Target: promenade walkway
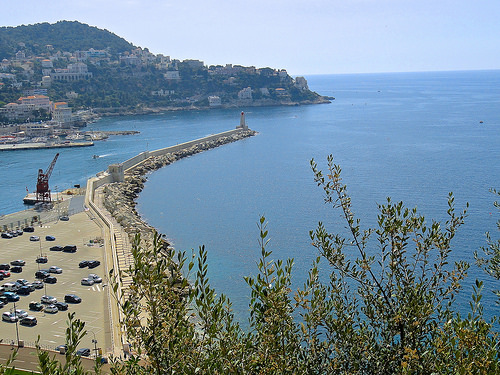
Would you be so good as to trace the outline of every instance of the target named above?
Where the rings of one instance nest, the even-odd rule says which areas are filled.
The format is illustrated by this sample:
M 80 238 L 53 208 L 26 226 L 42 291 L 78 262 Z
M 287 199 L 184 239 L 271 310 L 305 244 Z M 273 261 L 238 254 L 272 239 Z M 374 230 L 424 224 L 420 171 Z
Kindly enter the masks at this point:
M 125 271 L 129 269 L 129 267 L 133 265 L 133 257 L 131 251 L 131 245 L 128 234 L 124 231 L 122 227 L 108 211 L 104 205 L 104 186 L 95 189 L 94 202 L 101 211 L 104 216 L 113 224 L 113 233 L 111 233 L 112 238 L 115 242 L 116 248 L 116 255 L 119 271 Z M 125 290 L 132 282 L 132 277 L 122 277 L 122 289 Z

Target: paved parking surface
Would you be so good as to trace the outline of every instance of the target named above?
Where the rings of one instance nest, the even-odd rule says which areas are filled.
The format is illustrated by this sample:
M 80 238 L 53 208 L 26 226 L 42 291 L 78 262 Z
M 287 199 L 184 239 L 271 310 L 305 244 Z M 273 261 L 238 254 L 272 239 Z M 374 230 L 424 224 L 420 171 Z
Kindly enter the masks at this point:
M 87 336 L 82 340 L 81 347 L 94 348 L 93 339 L 97 340 L 97 347 L 106 352 L 111 346 L 108 301 L 108 288 L 104 260 L 104 247 L 90 242 L 101 237 L 101 229 L 89 216 L 86 211 L 72 216 L 68 222 L 60 221 L 36 227 L 34 233 L 27 233 L 12 239 L 0 239 L 0 263 L 9 263 L 14 260 L 21 259 L 27 262 L 21 273 L 11 273 L 10 277 L 0 281 L 0 285 L 20 279 L 25 279 L 31 282 L 35 280 L 35 272 L 40 269 L 47 269 L 52 265 L 62 267 L 62 274 L 51 274 L 57 278 L 57 284 L 45 284 L 44 289 L 38 289 L 27 296 L 21 296 L 20 301 L 16 302 L 16 309 L 22 309 L 38 319 L 38 324 L 32 328 L 18 325 L 19 339 L 25 341 L 26 345 L 32 345 L 40 334 L 40 343 L 44 348 L 50 349 L 64 343 L 67 324 L 68 312 L 75 312 L 77 317 L 86 323 Z M 68 304 L 69 309 L 52 314 L 42 312 L 30 311 L 28 307 L 30 301 L 40 301 L 40 297 L 44 294 L 56 297 L 58 301 L 64 301 L 64 294 L 74 293 L 82 298 L 82 304 Z M 0 339 L 5 343 L 17 340 L 16 324 L 0 321 Z M 87 277 L 89 273 L 94 273 L 103 278 L 103 283 L 91 286 L 81 286 L 80 281 L 83 277 Z M 78 249 L 76 253 L 67 253 L 48 250 L 53 245 L 76 245 Z M 100 260 L 101 265 L 93 269 L 79 268 L 78 264 L 82 260 L 94 260 Z M 48 256 L 48 264 L 39 264 L 34 261 L 41 254 Z M 0 310 L 0 314 L 13 309 L 14 303 L 10 302 Z M 45 241 L 46 234 L 56 237 L 56 241 Z M 40 241 L 29 241 L 30 235 L 40 236 Z

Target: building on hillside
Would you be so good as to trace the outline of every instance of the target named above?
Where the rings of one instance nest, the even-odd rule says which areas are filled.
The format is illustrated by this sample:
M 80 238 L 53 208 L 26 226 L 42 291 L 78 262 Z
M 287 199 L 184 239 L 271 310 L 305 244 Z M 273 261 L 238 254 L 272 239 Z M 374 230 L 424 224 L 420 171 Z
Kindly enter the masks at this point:
M 180 80 L 179 70 L 174 70 L 172 71 L 168 71 L 165 73 L 164 74 L 165 79 L 170 80 Z
M 300 77 L 296 77 L 295 82 L 295 87 L 301 90 L 309 90 L 307 81 L 304 77 L 298 76 Z
M 221 98 L 218 96 L 208 96 L 208 100 L 210 108 L 211 107 L 216 107 L 221 106 Z
M 29 95 L 31 96 L 21 97 L 17 100 L 19 101 L 21 105 L 31 106 L 33 111 L 34 110 L 43 109 L 47 111 L 48 113 L 50 110 L 50 101 L 48 96 L 44 95 Z
M 64 128 L 69 127 L 73 124 L 72 110 L 71 109 L 66 102 L 57 102 L 52 104 L 52 118 L 53 122 L 57 123 L 60 127 Z
M 49 59 L 45 59 L 41 61 L 41 64 L 42 68 L 52 69 L 53 68 L 53 64 L 51 60 Z
M 183 63 L 187 65 L 192 69 L 200 69 L 204 67 L 204 62 L 199 60 L 188 59 L 184 59 L 186 60 L 183 60 Z
M 18 60 L 24 60 L 26 57 L 24 52 L 22 51 L 18 51 L 15 56 L 15 59 Z
M 25 120 L 29 118 L 33 111 L 27 106 L 16 103 L 9 103 L 0 109 L 0 117 L 4 117 L 9 121 Z
M 46 87 L 50 87 L 52 83 L 52 78 L 49 76 L 51 75 L 47 75 L 42 77 L 41 86 Z
M 79 62 L 77 63 L 67 65 L 69 66 L 65 69 L 55 69 L 55 71 L 50 74 L 52 80 L 77 81 L 78 80 L 91 78 L 93 73 L 88 72 L 88 68 L 86 64 Z
M 238 99 L 241 100 L 252 100 L 252 91 L 251 87 L 248 87 L 243 89 L 238 92 Z
M 47 89 L 39 88 L 36 88 L 32 89 L 27 89 L 23 91 L 23 95 L 26 96 L 30 96 L 41 95 L 45 96 L 48 94 L 48 90 Z

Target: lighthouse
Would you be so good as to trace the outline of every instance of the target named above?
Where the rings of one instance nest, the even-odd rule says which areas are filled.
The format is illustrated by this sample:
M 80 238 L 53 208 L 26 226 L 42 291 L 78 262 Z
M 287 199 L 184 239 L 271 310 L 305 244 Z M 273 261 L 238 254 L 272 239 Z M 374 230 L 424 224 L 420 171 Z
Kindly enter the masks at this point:
M 248 128 L 246 124 L 244 112 L 243 111 L 241 112 L 240 123 L 238 127 L 237 125 L 237 129 L 242 129 L 247 130 Z

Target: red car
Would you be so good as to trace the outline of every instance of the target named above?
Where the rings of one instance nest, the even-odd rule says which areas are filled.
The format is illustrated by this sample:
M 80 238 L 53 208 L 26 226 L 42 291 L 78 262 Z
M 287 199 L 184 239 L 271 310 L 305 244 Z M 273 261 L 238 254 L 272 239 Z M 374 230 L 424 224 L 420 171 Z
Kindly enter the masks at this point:
M 3 275 L 4 279 L 6 277 L 10 277 L 11 275 L 12 274 L 8 271 L 4 270 L 0 270 L 0 274 Z

